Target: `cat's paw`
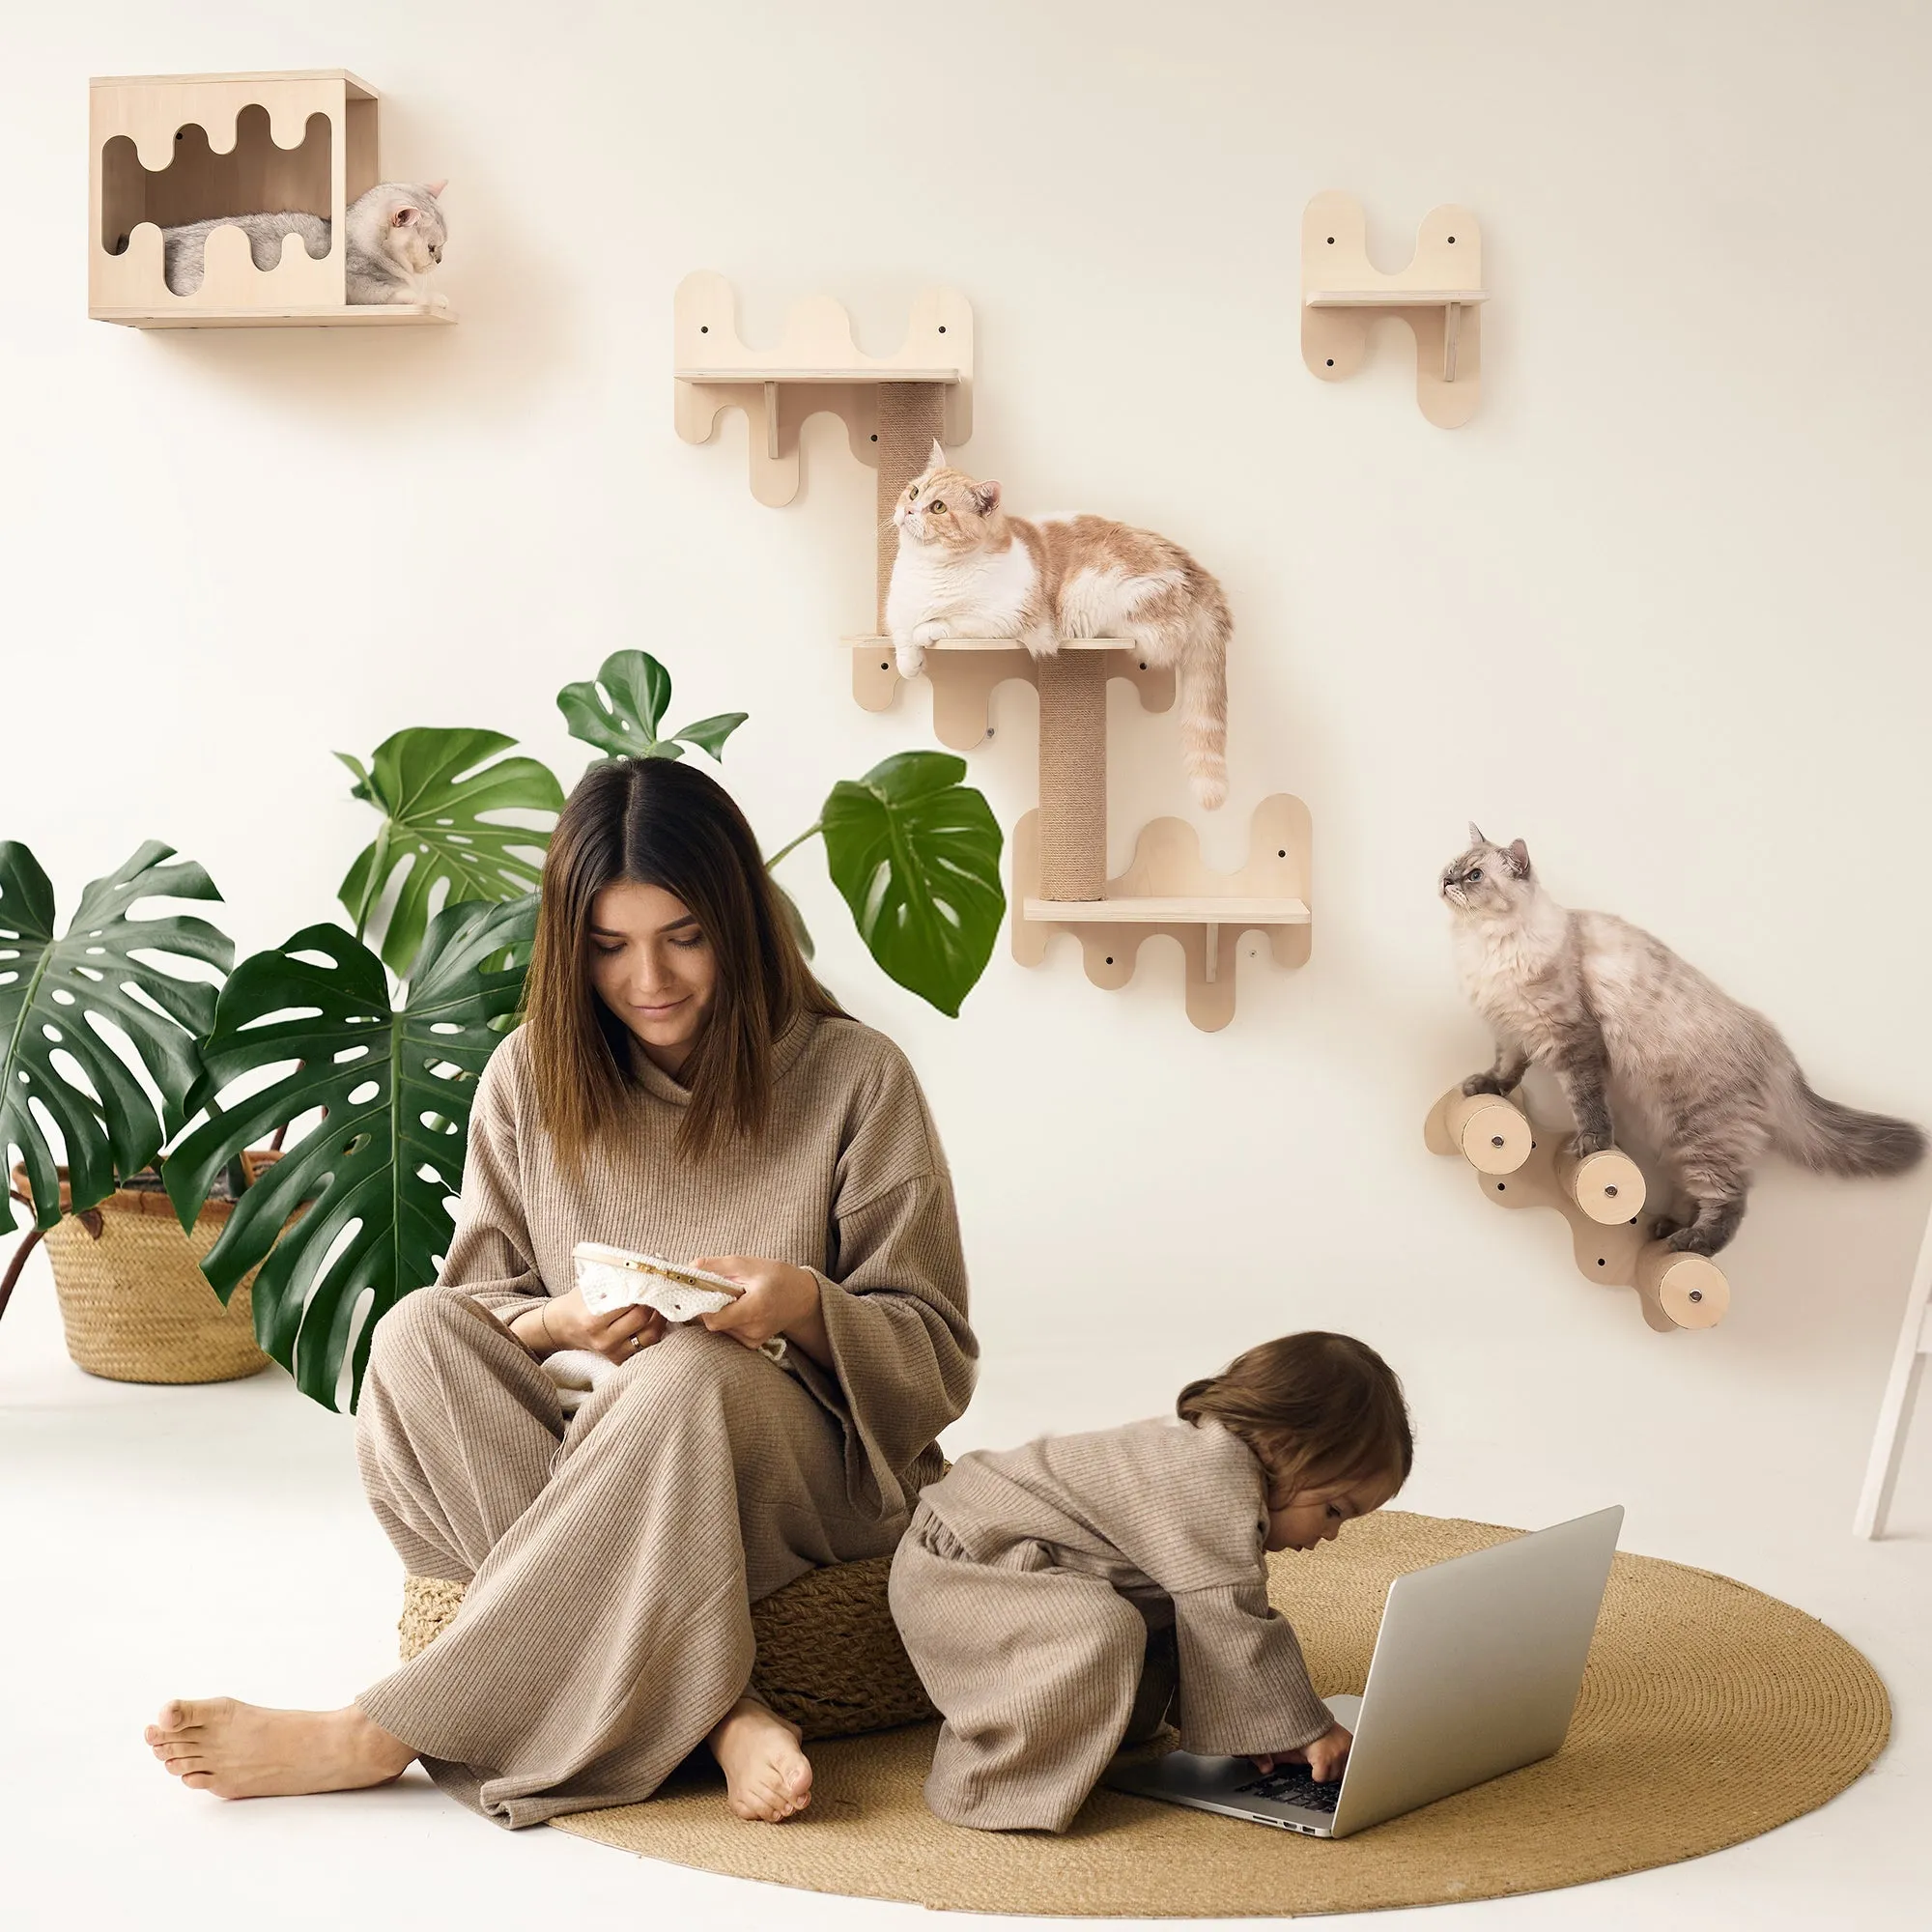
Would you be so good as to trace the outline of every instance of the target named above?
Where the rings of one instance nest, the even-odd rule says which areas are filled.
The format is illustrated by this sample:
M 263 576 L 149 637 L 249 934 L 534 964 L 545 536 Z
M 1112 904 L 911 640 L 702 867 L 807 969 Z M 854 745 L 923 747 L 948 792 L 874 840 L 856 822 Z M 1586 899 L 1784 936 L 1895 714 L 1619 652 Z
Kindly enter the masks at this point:
M 1492 1073 L 1480 1073 L 1469 1076 L 1462 1083 L 1460 1091 L 1464 1097 L 1480 1094 L 1505 1095 L 1506 1091 L 1498 1079 Z
M 907 643 L 895 646 L 895 665 L 898 675 L 904 679 L 912 679 L 923 673 L 924 651 L 922 645 L 915 643 Z
M 1716 1253 L 1722 1244 L 1709 1230 L 1700 1230 L 1694 1225 L 1679 1228 L 1665 1238 L 1665 1245 L 1674 1252 L 1698 1255 L 1708 1258 Z
M 1580 1159 L 1593 1154 L 1610 1151 L 1614 1144 L 1610 1134 L 1578 1132 L 1573 1136 L 1570 1145 L 1570 1151 L 1574 1157 Z
M 1685 1224 L 1670 1216 L 1659 1216 L 1652 1221 L 1650 1228 L 1651 1240 L 1667 1242 L 1683 1230 Z

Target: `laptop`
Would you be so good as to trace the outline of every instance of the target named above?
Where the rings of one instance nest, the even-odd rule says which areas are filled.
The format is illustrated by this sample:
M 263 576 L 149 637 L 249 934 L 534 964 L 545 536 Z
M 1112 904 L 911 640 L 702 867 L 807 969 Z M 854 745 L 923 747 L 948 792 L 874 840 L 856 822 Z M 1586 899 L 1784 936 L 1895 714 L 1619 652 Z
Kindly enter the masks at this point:
M 1577 1699 L 1623 1515 L 1615 1506 L 1398 1577 L 1390 1588 L 1363 1694 L 1324 1699 L 1337 1719 L 1354 1734 L 1342 1779 L 1318 1784 L 1304 1764 L 1285 1764 L 1263 1776 L 1248 1758 L 1208 1757 L 1178 1750 L 1153 1760 L 1111 1769 L 1103 1781 L 1113 1789 L 1322 1837 L 1344 1837 L 1555 1753 L 1563 1742 Z

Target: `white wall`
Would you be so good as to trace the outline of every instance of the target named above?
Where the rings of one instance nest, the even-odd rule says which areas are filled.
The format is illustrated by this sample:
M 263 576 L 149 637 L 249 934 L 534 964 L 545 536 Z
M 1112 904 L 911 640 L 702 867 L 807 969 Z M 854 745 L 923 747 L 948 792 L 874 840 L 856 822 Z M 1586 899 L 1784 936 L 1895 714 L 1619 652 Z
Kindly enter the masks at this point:
M 749 496 L 740 417 L 700 449 L 671 432 L 670 290 L 697 266 L 736 283 L 749 340 L 771 339 L 791 298 L 822 289 L 853 305 L 868 348 L 894 347 L 915 287 L 947 280 L 975 304 L 980 371 L 969 462 L 1023 507 L 1089 506 L 1170 531 L 1224 578 L 1236 611 L 1232 807 L 1205 831 L 1211 858 L 1236 865 L 1258 798 L 1295 790 L 1316 825 L 1314 962 L 1293 976 L 1243 959 L 1236 1023 L 1204 1037 L 1182 1018 L 1178 958 L 1156 944 L 1122 995 L 1089 987 L 1068 943 L 1036 973 L 1000 954 L 957 1024 L 937 1017 L 870 968 L 812 852 L 787 863 L 837 990 L 914 1056 L 955 1162 L 986 1358 L 981 1402 L 957 1443 L 1146 1413 L 1248 1340 L 1316 1322 L 1363 1333 L 1407 1376 L 1423 1434 L 1414 1503 L 1516 1521 L 1626 1497 L 1633 1545 L 1719 1562 L 1806 1528 L 1844 1533 L 1931 1179 L 1855 1187 L 1772 1171 L 1727 1261 L 1735 1312 L 1714 1334 L 1655 1337 L 1630 1296 L 1579 1281 L 1554 1217 L 1502 1217 L 1419 1142 L 1424 1109 L 1488 1050 L 1455 985 L 1433 878 L 1470 816 L 1527 840 L 1560 897 L 1634 917 L 1779 1022 L 1825 1093 L 1932 1119 L 1932 1040 L 1924 1024 L 1928 489 L 1927 16 L 1893 5 L 1459 5 L 853 4 L 261 6 L 98 0 L 13 36 L 0 99 L 12 294 L 0 307 L 6 691 L 0 833 L 32 843 L 63 897 L 156 835 L 209 865 L 244 951 L 321 917 L 372 822 L 331 757 L 414 724 L 491 724 L 573 773 L 553 694 L 620 645 L 647 645 L 673 668 L 679 715 L 749 707 L 727 775 L 768 842 L 790 837 L 833 781 L 930 737 L 923 691 L 881 718 L 855 709 L 833 640 L 869 622 L 872 483 L 820 418 L 800 501 L 774 513 Z M 86 76 L 338 64 L 383 89 L 385 173 L 449 177 L 451 330 L 134 333 L 85 320 Z M 1456 199 L 1480 214 L 1491 284 L 1481 412 L 1455 434 L 1423 422 L 1399 325 L 1359 380 L 1326 387 L 1299 364 L 1298 211 L 1329 186 L 1363 196 L 1378 261 L 1398 267 L 1427 208 Z M 1187 809 L 1173 721 L 1114 691 L 1114 862 L 1148 817 Z M 1034 699 L 1009 686 L 974 772 L 1008 826 L 1033 801 Z

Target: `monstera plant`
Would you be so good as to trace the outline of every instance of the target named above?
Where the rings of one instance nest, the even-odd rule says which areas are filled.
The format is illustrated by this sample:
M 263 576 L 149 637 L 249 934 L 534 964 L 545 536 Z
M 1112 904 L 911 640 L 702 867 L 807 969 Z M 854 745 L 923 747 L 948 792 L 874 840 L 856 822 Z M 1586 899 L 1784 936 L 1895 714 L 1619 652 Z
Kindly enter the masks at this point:
M 188 915 L 135 919 L 130 909 L 150 899 L 216 900 L 221 896 L 200 865 L 173 860 L 174 848 L 150 840 L 118 868 L 87 885 L 66 932 L 57 936 L 55 895 L 47 875 L 25 844 L 0 840 L 0 1156 L 18 1148 L 26 1193 L 8 1192 L 31 1208 L 36 1231 L 15 1253 L 0 1286 L 2 1312 L 33 1241 L 69 1212 L 85 1214 L 151 1164 L 165 1141 L 185 1125 L 201 1066 L 197 1046 L 216 1013 L 216 985 L 168 970 L 160 961 L 198 962 L 225 974 L 233 958 L 233 944 L 211 923 Z M 126 1040 L 160 1097 L 160 1110 L 111 1042 L 114 1033 Z M 59 1167 L 68 1170 L 69 1202 L 62 1208 Z
M 227 980 L 201 1054 L 206 1069 L 185 1105 L 204 1117 L 170 1152 L 163 1171 L 177 1213 L 189 1225 L 215 1175 L 268 1134 L 284 1143 L 283 1158 L 242 1199 L 202 1265 L 224 1301 L 251 1269 L 258 1339 L 318 1403 L 355 1402 L 375 1324 L 403 1294 L 433 1280 L 451 1236 L 475 1079 L 514 1020 L 521 998 L 548 830 L 503 817 L 544 818 L 563 805 L 556 778 L 493 731 L 420 729 L 395 733 L 364 762 L 338 753 L 383 823 L 343 881 L 340 899 L 354 925 L 314 924 L 243 962 Z M 833 787 L 813 824 L 772 856 L 771 867 L 817 837 L 864 942 L 885 973 L 952 1016 L 983 971 L 1004 914 L 1000 827 L 955 756 L 910 752 Z M 557 697 L 571 733 L 605 756 L 677 757 L 693 746 L 718 760 L 747 713 L 718 714 L 660 737 L 672 692 L 668 672 L 645 652 L 622 651 Z

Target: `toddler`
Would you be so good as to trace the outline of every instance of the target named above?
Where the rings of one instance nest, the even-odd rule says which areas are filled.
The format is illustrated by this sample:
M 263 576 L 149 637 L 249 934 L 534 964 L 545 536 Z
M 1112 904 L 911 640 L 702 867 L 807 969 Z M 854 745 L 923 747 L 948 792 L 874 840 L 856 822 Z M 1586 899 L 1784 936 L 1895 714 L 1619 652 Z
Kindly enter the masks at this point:
M 1350 1337 L 1314 1330 L 1264 1343 L 1179 1394 L 1176 1415 L 965 1456 L 923 1494 L 892 1567 L 891 1606 L 915 1668 L 945 1720 L 924 1795 L 940 1819 L 980 1829 L 1065 1830 L 1120 1746 L 1151 1739 L 1172 1709 L 1185 1749 L 1253 1757 L 1262 1772 L 1295 1759 L 1324 1781 L 1339 1777 L 1351 1739 L 1313 1690 L 1293 1627 L 1268 1605 L 1265 1551 L 1312 1548 L 1392 1498 L 1409 1473 L 1413 1438 L 1399 1380 L 1376 1351 Z

